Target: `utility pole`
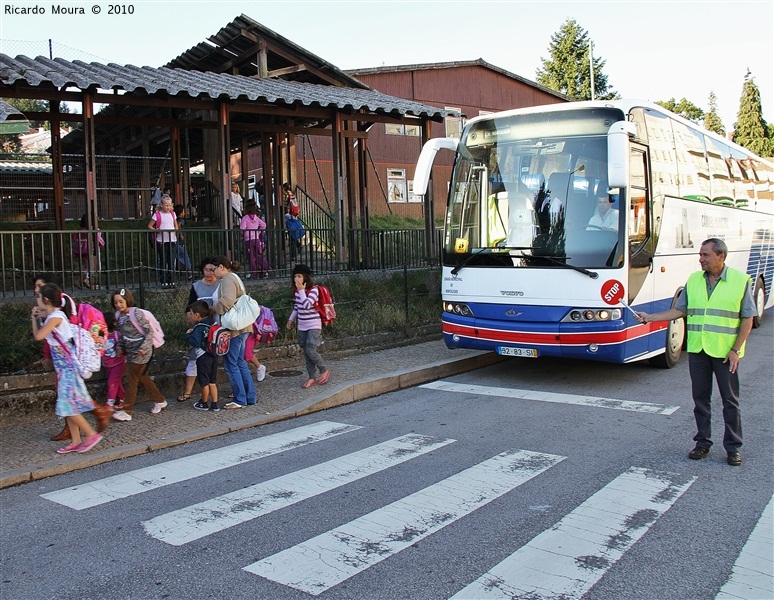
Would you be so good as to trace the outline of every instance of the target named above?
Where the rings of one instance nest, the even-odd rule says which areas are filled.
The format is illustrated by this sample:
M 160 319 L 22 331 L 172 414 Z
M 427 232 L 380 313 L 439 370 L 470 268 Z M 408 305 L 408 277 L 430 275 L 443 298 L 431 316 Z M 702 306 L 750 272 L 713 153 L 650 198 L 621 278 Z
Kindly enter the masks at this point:
M 593 57 L 593 44 L 592 40 L 589 40 L 589 50 L 590 72 L 590 80 L 591 98 L 592 102 L 595 98 L 595 84 L 594 80 Z

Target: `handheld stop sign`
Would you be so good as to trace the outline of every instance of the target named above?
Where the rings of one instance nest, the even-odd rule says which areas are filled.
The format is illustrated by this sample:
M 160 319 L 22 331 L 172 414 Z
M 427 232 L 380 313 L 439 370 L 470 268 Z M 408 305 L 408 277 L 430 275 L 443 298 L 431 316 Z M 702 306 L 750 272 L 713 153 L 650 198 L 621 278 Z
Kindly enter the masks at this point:
M 612 306 L 621 304 L 636 316 L 637 316 L 636 312 L 623 300 L 625 292 L 623 284 L 616 280 L 608 280 L 601 286 L 601 296 L 603 301 L 607 304 Z

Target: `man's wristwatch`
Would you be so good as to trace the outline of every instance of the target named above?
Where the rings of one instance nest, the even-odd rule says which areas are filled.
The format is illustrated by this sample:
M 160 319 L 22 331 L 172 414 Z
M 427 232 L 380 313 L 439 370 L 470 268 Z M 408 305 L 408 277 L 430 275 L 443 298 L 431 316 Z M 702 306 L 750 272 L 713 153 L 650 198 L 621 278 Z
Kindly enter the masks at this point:
M 731 351 L 738 355 L 739 355 L 739 350 L 738 350 L 734 348 L 732 348 Z

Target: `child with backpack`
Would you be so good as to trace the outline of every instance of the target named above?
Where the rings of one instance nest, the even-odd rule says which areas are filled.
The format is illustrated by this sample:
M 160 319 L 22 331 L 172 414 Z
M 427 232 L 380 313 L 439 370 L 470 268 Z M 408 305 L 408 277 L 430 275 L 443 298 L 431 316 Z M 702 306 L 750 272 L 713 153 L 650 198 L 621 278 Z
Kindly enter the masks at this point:
M 125 355 L 127 360 L 126 368 L 127 382 L 123 409 L 113 413 L 113 418 L 119 421 L 131 421 L 139 383 L 141 384 L 154 402 L 150 414 L 158 414 L 168 404 L 147 372 L 148 364 L 152 358 L 154 345 L 154 333 L 149 320 L 144 311 L 135 309 L 135 301 L 130 291 L 123 288 L 112 293 L 111 301 L 116 311 L 116 322 L 119 335 L 119 353 Z
M 319 291 L 312 278 L 310 268 L 303 264 L 299 264 L 294 267 L 293 274 L 293 298 L 294 308 L 288 320 L 286 327 L 289 331 L 297 319 L 298 325 L 297 340 L 304 353 L 308 379 L 301 388 L 309 388 L 316 384 L 322 385 L 328 382 L 330 375 L 330 371 L 318 351 L 319 347 L 322 343 L 322 319 L 316 307 L 319 296 Z M 316 369 L 320 374 L 315 378 Z
M 185 318 L 189 328 L 186 332 L 186 339 L 190 347 L 189 358 L 196 360 L 197 379 L 202 391 L 202 399 L 193 405 L 196 410 L 219 412 L 218 393 L 216 382 L 218 360 L 216 354 L 207 347 L 208 335 L 213 324 L 208 303 L 203 300 L 197 300 L 187 307 Z
M 108 334 L 106 340 L 105 351 L 102 357 L 102 364 L 106 371 L 108 377 L 107 386 L 107 405 L 115 410 L 122 410 L 124 407 L 124 402 L 125 392 L 123 384 L 123 379 L 126 362 L 126 356 L 118 354 L 118 350 L 120 335 L 116 328 L 116 317 L 114 312 L 107 312 L 104 316 L 106 321 Z
M 261 312 L 253 325 L 253 330 L 247 334 L 247 338 L 245 341 L 245 360 L 255 367 L 255 380 L 260 384 L 266 377 L 266 365 L 262 365 L 255 355 L 255 347 L 262 342 L 266 344 L 270 343 L 277 334 L 277 323 L 274 319 L 274 315 L 268 307 L 262 305 Z
M 75 452 L 82 453 L 91 449 L 103 438 L 87 422 L 82 414 L 94 410 L 94 403 L 83 380 L 76 368 L 73 355 L 77 350 L 73 342 L 73 326 L 69 321 L 71 309 L 70 303 L 63 296 L 61 289 L 53 283 L 47 283 L 40 288 L 36 295 L 36 305 L 31 314 L 33 335 L 36 340 L 48 342 L 57 376 L 56 416 L 65 418 L 72 441 L 56 451 L 60 454 Z M 39 317 L 45 318 L 41 326 L 38 321 Z

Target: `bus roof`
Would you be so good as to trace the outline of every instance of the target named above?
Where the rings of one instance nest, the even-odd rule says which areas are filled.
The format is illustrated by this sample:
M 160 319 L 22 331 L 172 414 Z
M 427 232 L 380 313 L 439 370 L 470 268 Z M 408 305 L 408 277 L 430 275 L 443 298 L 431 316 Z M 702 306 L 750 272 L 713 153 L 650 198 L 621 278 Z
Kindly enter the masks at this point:
M 535 106 L 504 111 L 477 116 L 469 120 L 466 124 L 474 124 L 478 122 L 518 115 L 561 112 L 565 112 L 593 108 L 616 108 L 627 114 L 634 108 L 646 108 L 664 114 L 689 127 L 699 130 L 705 135 L 723 143 L 736 150 L 762 161 L 774 170 L 774 163 L 757 155 L 732 141 L 678 115 L 661 106 L 649 101 L 634 99 L 621 99 L 617 100 L 583 101 Z

